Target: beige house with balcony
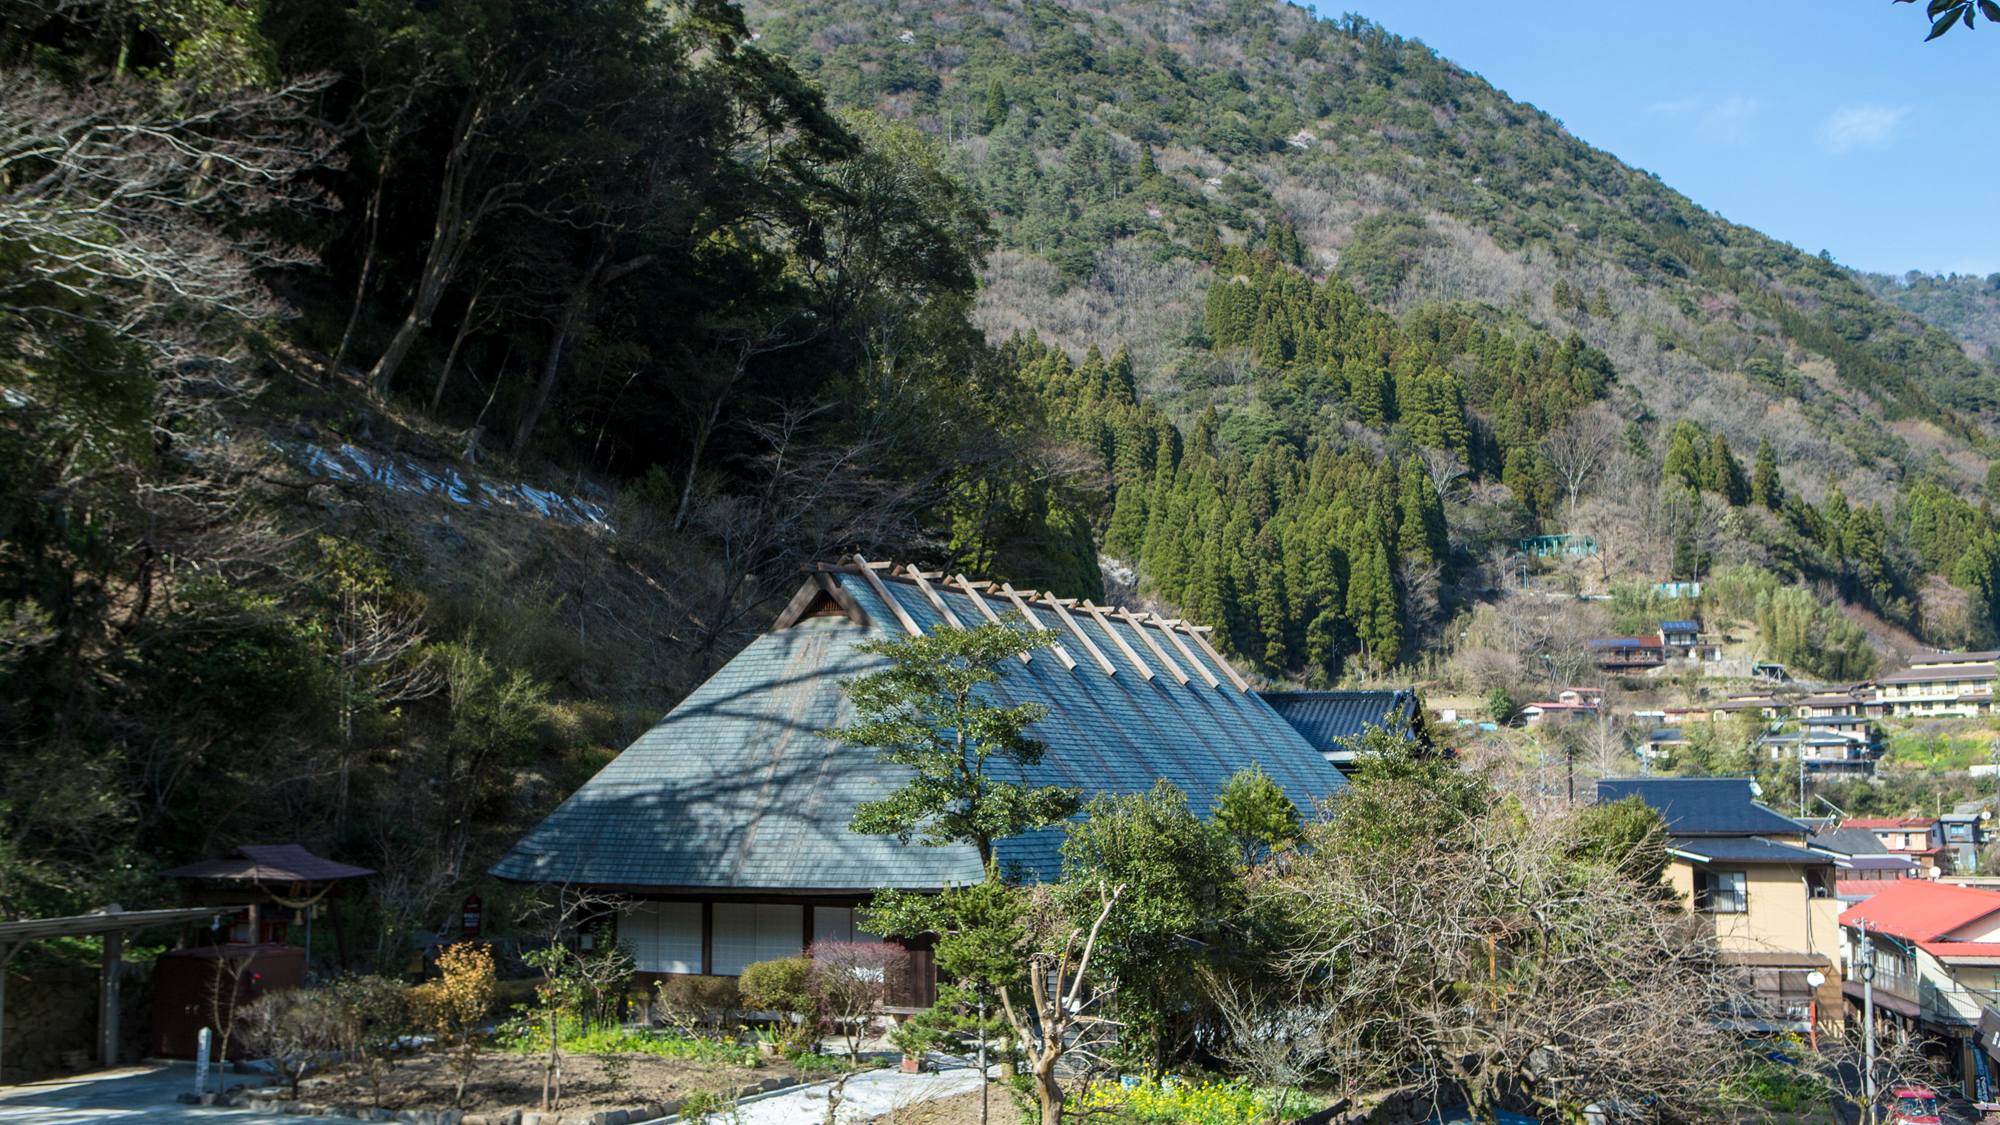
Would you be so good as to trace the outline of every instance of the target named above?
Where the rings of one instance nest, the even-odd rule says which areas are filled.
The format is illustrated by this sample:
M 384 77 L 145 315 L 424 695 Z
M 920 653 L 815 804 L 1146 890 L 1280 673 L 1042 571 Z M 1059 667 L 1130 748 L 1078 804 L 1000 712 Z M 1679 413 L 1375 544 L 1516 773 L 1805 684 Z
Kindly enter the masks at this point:
M 1908 668 L 1879 678 L 1873 702 L 1886 714 L 1925 717 L 1983 715 L 1991 711 L 2000 652 L 1925 654 L 1912 659 Z
M 1840 857 L 1808 847 L 1809 827 L 1758 802 L 1750 778 L 1649 778 L 1600 781 L 1599 802 L 1636 795 L 1661 813 L 1670 834 L 1668 880 L 1689 910 L 1711 927 L 1730 961 L 1747 967 L 1764 1010 L 1750 1031 L 1806 1033 L 1816 1024 L 1825 1032 L 1839 1028 L 1845 1017 L 1841 996 L 1839 901 L 1833 892 Z M 1815 971 L 1824 978 L 1816 987 L 1810 980 Z

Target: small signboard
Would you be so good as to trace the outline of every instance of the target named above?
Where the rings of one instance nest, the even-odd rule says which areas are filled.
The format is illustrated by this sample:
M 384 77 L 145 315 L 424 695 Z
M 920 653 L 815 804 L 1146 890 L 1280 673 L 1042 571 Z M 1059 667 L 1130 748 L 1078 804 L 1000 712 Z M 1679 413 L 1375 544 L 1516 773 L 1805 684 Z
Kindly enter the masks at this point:
M 462 907 L 461 940 L 471 940 L 480 937 L 482 917 L 482 901 L 478 895 L 472 894 L 465 899 Z

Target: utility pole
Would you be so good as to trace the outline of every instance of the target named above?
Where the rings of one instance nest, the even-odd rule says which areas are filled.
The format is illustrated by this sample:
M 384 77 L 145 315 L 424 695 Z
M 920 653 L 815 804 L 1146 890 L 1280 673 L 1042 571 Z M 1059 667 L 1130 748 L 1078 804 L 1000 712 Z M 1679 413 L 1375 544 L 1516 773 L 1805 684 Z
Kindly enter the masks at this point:
M 1864 1049 L 1865 1067 L 1862 1077 L 1862 1090 L 1864 1101 L 1863 1125 L 1874 1125 L 1876 1109 L 1875 1074 L 1876 1042 L 1873 990 L 1875 967 L 1874 947 L 1864 918 L 1860 924 L 1862 942 L 1861 955 L 1861 973 L 1864 989 Z

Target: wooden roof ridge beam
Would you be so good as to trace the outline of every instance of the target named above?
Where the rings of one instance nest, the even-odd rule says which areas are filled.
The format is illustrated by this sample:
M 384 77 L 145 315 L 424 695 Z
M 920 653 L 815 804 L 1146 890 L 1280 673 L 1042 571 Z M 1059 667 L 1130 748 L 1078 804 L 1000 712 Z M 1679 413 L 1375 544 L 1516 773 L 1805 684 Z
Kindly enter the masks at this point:
M 977 593 L 972 583 L 962 573 L 955 576 L 950 583 L 956 585 L 972 601 L 989 623 L 1000 624 L 1000 619 L 983 596 Z M 1031 653 L 1024 651 L 1015 654 L 1024 665 L 1031 663 Z
M 1143 621 L 1126 608 L 1120 607 L 1117 611 L 1122 618 L 1180 685 L 1185 686 L 1191 682 L 1190 678 L 1149 633 Z
M 1154 678 L 1154 671 L 1125 640 L 1120 633 L 1104 615 L 1103 608 L 1086 599 L 1079 604 L 1102 629 L 1143 678 L 1150 681 Z
M 1087 650 L 1106 675 L 1115 677 L 1117 669 L 1098 647 L 1072 618 L 1063 603 L 1052 594 L 1044 594 L 1043 599 L 1044 604 L 1048 605 L 1080 644 Z
M 1251 690 L 1250 685 L 1235 670 L 1213 647 L 1199 630 L 1185 624 L 1180 627 L 1187 631 L 1191 637 L 1239 691 L 1248 694 Z
M 1160 618 L 1156 613 L 1149 616 L 1152 624 L 1162 632 L 1187 661 L 1189 665 L 1207 684 L 1210 688 L 1219 689 L 1221 682 L 1209 669 L 1204 661 L 1193 653 L 1172 626 L 1177 623 Z
M 910 636 L 924 636 L 923 631 L 915 622 L 888 589 L 880 575 L 876 573 L 878 567 L 858 554 L 852 556 L 860 566 L 862 575 L 878 597 L 886 603 L 898 621 Z
M 904 574 L 911 578 L 930 604 L 941 616 L 944 620 L 954 628 L 962 630 L 966 628 L 964 624 L 926 580 L 925 575 L 914 568 L 906 568 Z
M 1002 594 L 1007 597 L 1033 629 L 1040 631 L 1047 630 L 1023 596 L 1008 583 L 1001 583 Z M 1051 643 L 1049 647 L 1066 669 L 1073 671 L 1077 668 L 1076 662 L 1066 651 L 1060 643 Z

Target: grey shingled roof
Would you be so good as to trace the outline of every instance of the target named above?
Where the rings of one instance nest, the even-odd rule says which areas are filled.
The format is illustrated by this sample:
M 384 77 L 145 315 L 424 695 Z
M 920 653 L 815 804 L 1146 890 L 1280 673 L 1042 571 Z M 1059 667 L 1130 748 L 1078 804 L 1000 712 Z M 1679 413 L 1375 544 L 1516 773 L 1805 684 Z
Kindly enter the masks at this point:
M 1386 715 L 1394 715 L 1406 730 L 1418 722 L 1419 703 L 1414 688 L 1393 690 L 1262 692 L 1262 698 L 1330 762 L 1343 765 L 1352 764 L 1357 756 L 1352 747 L 1341 740 L 1360 736 L 1367 728 L 1380 725 Z
M 868 582 L 852 573 L 828 573 L 872 621 L 864 627 L 843 616 L 808 616 L 755 640 L 533 830 L 491 869 L 500 878 L 638 889 L 863 892 L 883 887 L 924 889 L 983 877 L 971 844 L 937 848 L 848 832 L 846 827 L 859 803 L 889 795 L 912 775 L 814 733 L 852 720 L 853 710 L 840 693 L 841 681 L 881 666 L 882 659 L 855 652 L 854 644 L 901 628 Z M 1030 732 L 1050 745 L 1047 757 L 1020 780 L 1076 787 L 1087 794 L 1144 792 L 1162 777 L 1180 786 L 1204 814 L 1219 788 L 1238 770 L 1256 763 L 1304 810 L 1343 787 L 1342 775 L 1255 693 L 1238 690 L 1210 664 L 1222 686 L 1176 682 L 1126 624 L 1113 625 L 1156 674 L 1144 680 L 1096 623 L 1079 612 L 1071 616 L 1118 669 L 1109 676 L 1065 629 L 1057 633 L 1078 666 L 1068 670 L 1046 649 L 1025 665 L 1009 660 L 992 694 L 1003 705 L 1034 701 L 1051 710 Z M 1059 874 L 1059 828 L 997 843 L 1000 862 L 1041 880 Z M 912 584 L 886 579 L 889 594 L 927 632 L 943 626 L 941 616 Z M 940 584 L 933 588 L 966 623 L 983 619 L 966 594 Z M 1048 626 L 1054 611 L 1038 601 L 1033 608 Z M 1012 607 L 990 598 L 989 605 L 1005 617 Z
M 1754 837 L 1708 837 L 1695 839 L 1677 837 L 1670 839 L 1670 849 L 1709 862 L 1724 861 L 1747 862 L 1777 862 L 1807 865 L 1832 865 L 1835 861 L 1831 856 L 1790 845 Z
M 1754 801 L 1749 778 L 1649 778 L 1605 779 L 1598 783 L 1598 801 L 1609 802 L 1637 793 L 1646 804 L 1660 812 L 1670 833 L 1675 836 L 1747 836 L 1767 834 L 1805 834 L 1807 826 Z

